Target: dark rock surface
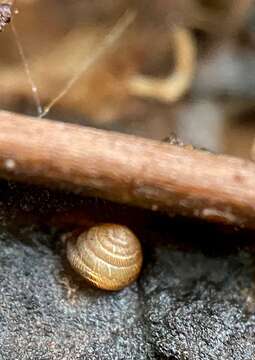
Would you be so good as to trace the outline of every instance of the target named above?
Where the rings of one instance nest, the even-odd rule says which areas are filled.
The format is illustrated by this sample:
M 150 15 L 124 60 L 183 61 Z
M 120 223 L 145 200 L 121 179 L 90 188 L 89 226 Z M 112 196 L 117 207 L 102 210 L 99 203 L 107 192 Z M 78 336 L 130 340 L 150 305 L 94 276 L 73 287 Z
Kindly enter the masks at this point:
M 181 243 L 181 239 L 172 240 L 179 233 L 171 234 L 171 227 L 158 225 L 162 230 L 159 240 L 156 228 L 149 228 L 148 242 L 144 242 L 145 254 L 144 268 L 139 280 L 130 287 L 117 293 L 109 293 L 90 288 L 70 270 L 65 258 L 65 247 L 56 229 L 37 225 L 20 225 L 15 227 L 7 226 L 3 218 L 0 233 L 0 360 L 95 359 L 117 359 L 224 360 L 255 360 L 255 300 L 253 252 L 246 247 L 237 246 L 228 252 L 221 245 L 223 238 L 233 239 L 231 235 L 218 232 L 217 246 L 209 248 L 210 238 L 204 238 L 204 243 Z M 196 235 L 195 228 L 191 228 L 192 235 Z M 202 227 L 202 237 L 207 233 Z M 229 243 L 227 247 L 234 245 Z
M 160 251 L 159 262 L 148 276 L 148 283 L 144 288 L 146 323 L 156 353 L 168 359 L 239 359 L 255 359 L 255 343 L 254 339 L 255 329 L 255 309 L 249 308 L 249 293 L 251 289 L 253 277 L 250 257 L 246 254 L 224 259 L 211 259 L 200 254 L 192 254 L 186 255 L 180 252 Z

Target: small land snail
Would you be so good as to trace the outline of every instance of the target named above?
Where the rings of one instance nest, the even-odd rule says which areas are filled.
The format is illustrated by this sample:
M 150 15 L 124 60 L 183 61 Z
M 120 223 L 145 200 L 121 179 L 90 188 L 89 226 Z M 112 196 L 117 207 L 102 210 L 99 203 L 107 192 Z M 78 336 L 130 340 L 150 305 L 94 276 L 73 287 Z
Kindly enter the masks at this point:
M 142 264 L 142 251 L 140 243 L 132 231 L 125 226 L 114 224 L 102 224 L 93 227 L 78 236 L 76 242 L 69 241 L 67 244 L 67 257 L 72 267 L 89 282 L 102 289 L 109 290 L 120 290 L 135 281 L 139 274 Z

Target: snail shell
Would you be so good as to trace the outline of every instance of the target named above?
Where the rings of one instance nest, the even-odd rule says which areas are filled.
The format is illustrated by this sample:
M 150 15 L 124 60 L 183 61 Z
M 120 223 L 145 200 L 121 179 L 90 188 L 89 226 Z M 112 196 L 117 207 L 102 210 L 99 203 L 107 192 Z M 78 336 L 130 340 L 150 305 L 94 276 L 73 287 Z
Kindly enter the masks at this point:
M 125 226 L 114 224 L 103 224 L 93 227 L 79 236 L 76 242 L 68 242 L 67 247 L 67 257 L 72 267 L 88 281 L 98 287 L 107 290 L 118 290 L 123 288 L 131 283 L 138 277 L 142 264 L 142 249 L 139 241 L 133 233 Z

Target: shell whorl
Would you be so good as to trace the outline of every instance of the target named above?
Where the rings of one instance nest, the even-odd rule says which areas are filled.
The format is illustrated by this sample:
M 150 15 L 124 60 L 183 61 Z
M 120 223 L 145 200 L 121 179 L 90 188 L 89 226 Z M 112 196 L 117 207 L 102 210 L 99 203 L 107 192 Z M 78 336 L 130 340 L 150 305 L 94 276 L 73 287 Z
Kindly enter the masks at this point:
M 90 282 L 100 288 L 107 290 L 118 290 L 130 284 L 138 277 L 142 264 L 142 249 L 139 241 L 133 233 L 125 226 L 114 224 L 102 224 L 93 227 L 79 236 L 76 242 L 69 242 L 67 249 L 67 256 L 72 267 Z

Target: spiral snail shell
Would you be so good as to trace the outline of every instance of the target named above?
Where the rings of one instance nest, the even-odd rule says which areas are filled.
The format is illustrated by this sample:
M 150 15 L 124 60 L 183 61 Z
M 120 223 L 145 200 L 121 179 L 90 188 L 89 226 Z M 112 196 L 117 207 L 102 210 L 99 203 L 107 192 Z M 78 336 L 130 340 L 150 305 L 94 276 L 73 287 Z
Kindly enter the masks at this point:
M 131 283 L 138 277 L 142 264 L 142 249 L 139 241 L 133 233 L 125 226 L 114 224 L 102 224 L 92 227 L 87 231 L 79 235 L 76 242 L 68 242 L 67 247 L 67 256 L 71 266 L 89 282 L 102 289 L 109 290 L 118 290 L 123 288 Z

